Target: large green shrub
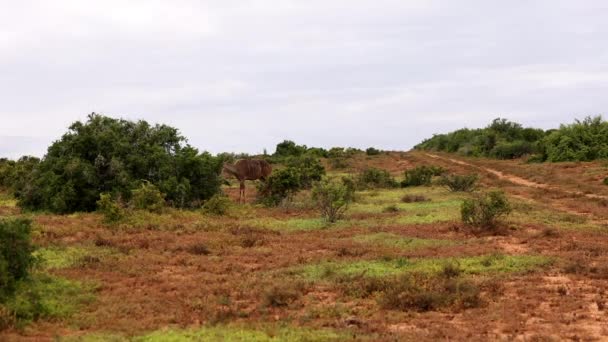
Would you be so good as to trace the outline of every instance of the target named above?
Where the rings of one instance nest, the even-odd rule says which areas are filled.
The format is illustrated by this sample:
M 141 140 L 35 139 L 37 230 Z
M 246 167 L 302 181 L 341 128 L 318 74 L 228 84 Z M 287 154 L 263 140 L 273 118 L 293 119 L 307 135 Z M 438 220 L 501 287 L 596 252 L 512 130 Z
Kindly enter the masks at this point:
M 35 259 L 32 253 L 34 249 L 31 242 L 31 220 L 18 218 L 16 219 L 0 219 L 0 303 L 3 303 L 6 299 L 12 295 L 15 289 L 17 282 L 27 278 Z
M 366 149 L 366 155 L 371 156 L 373 156 L 378 155 L 382 153 L 382 151 L 373 147 L 370 147 Z
M 471 198 L 464 201 L 461 206 L 461 216 L 463 223 L 479 229 L 485 229 L 490 230 L 496 228 L 501 219 L 510 213 L 512 209 L 510 204 L 504 192 L 500 191 L 492 191 L 487 193 L 479 194 Z
M 317 157 L 307 154 L 300 157 L 295 157 L 289 158 L 286 164 L 289 167 L 296 169 L 300 176 L 300 184 L 302 188 L 308 188 L 312 187 L 313 182 L 320 181 L 325 174 L 325 169 Z
M 77 122 L 71 125 L 68 131 L 62 138 L 51 145 L 43 159 L 26 178 L 24 188 L 15 194 L 21 206 L 35 210 L 48 210 L 59 213 L 95 210 L 100 194 L 105 192 L 117 195 L 128 201 L 131 197 L 131 190 L 137 187 L 142 180 L 146 180 L 158 187 L 170 204 L 181 207 L 198 205 L 200 201 L 208 199 L 219 191 L 220 181 L 221 160 L 187 145 L 177 129 L 163 125 L 152 126 L 143 120 L 136 122 L 91 114 L 86 122 Z
M 333 223 L 342 217 L 348 206 L 352 202 L 354 195 L 354 189 L 348 181 L 341 181 L 335 180 L 325 179 L 317 183 L 316 183 L 312 191 L 312 197 L 321 213 L 321 214 L 328 222 Z
M 303 155 L 308 149 L 306 145 L 298 145 L 294 142 L 290 140 L 285 140 L 277 145 L 275 152 L 272 157 L 284 158 L 287 157 L 297 157 Z
M 258 200 L 262 203 L 268 206 L 275 206 L 280 204 L 284 200 L 291 200 L 293 196 L 302 189 L 300 172 L 295 167 L 287 167 L 285 168 L 274 171 L 268 179 L 258 185 Z
M 363 189 L 388 188 L 392 188 L 398 186 L 398 184 L 387 170 L 378 169 L 372 167 L 364 170 L 358 175 L 356 180 L 358 188 Z
M 587 117 L 582 121 L 576 120 L 575 123 L 568 125 L 561 125 L 559 129 L 552 132 L 542 141 L 543 152 L 546 160 L 551 162 L 570 161 L 589 161 L 608 158 L 608 121 L 603 120 L 600 115 L 595 117 Z
M 431 185 L 433 176 L 438 176 L 444 173 L 446 171 L 441 167 L 422 165 L 406 171 L 404 173 L 404 179 L 401 183 L 401 187 L 416 186 L 427 186 Z

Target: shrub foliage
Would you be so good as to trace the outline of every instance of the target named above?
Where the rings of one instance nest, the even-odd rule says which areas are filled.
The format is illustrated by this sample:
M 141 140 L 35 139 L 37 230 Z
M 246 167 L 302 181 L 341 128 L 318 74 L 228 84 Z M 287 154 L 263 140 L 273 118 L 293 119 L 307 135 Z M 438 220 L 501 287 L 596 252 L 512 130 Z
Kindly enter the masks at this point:
M 478 179 L 478 175 L 474 174 L 463 175 L 454 174 L 450 175 L 443 175 L 441 179 L 440 184 L 447 188 L 450 192 L 470 192 L 475 190 Z
M 527 155 L 534 155 L 531 161 L 548 161 L 552 162 L 571 161 L 588 161 L 608 158 L 608 122 L 599 116 L 585 118 L 566 125 L 561 125 L 559 129 L 544 131 L 540 129 L 526 128 L 517 123 L 498 118 L 485 128 L 479 129 L 462 129 L 446 134 L 438 134 L 414 147 L 417 149 L 449 152 L 472 156 L 480 156 L 501 159 L 510 159 L 517 158 Z
M 431 186 L 433 176 L 438 176 L 444 173 L 445 171 L 442 167 L 422 165 L 409 170 L 406 170 L 404 174 L 404 179 L 401 183 L 401 187 L 416 186 Z
M 466 199 L 462 204 L 461 209 L 461 216 L 463 223 L 481 229 L 492 229 L 496 228 L 501 219 L 510 213 L 512 209 L 510 204 L 504 192 L 500 191 L 492 191 L 487 193 L 479 194 L 470 199 Z
M 349 182 L 325 179 L 316 184 L 313 189 L 312 194 L 313 199 L 317 204 L 322 216 L 329 222 L 331 223 L 335 222 L 342 217 L 348 206 L 352 202 L 354 194 L 354 189 Z
M 17 219 L 0 219 L 0 303 L 3 303 L 6 299 L 12 295 L 15 290 L 18 281 L 26 279 L 35 260 L 34 256 L 32 255 L 33 249 L 31 242 L 31 220 L 19 218 Z
M 378 169 L 373 167 L 366 169 L 359 174 L 356 181 L 358 188 L 363 189 L 388 188 L 392 188 L 398 186 L 398 184 L 387 170 Z
M 152 126 L 145 121 L 136 122 L 120 119 L 115 119 L 92 113 L 86 122 L 76 122 L 70 126 L 69 130 L 62 138 L 51 145 L 42 161 L 34 166 L 20 184 L 16 186 L 15 195 L 22 207 L 35 210 L 47 210 L 59 213 L 94 210 L 101 193 L 111 193 L 129 201 L 131 197 L 131 190 L 136 189 L 143 179 L 148 181 L 164 193 L 169 204 L 180 207 L 190 206 L 209 198 L 219 191 L 221 160 L 185 144 L 185 140 L 176 129 L 165 125 Z

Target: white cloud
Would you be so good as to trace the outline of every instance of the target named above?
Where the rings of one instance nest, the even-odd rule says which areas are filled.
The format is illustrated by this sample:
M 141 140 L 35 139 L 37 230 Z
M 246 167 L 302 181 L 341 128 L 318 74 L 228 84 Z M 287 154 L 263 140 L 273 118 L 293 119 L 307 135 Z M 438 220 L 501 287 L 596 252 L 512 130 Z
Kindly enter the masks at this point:
M 608 33 L 608 5 L 598 0 L 584 2 L 538 0 L 503 3 L 474 0 L 456 2 L 434 1 L 367 0 L 303 1 L 238 0 L 176 1 L 145 0 L 96 2 L 72 0 L 42 1 L 2 1 L 0 16 L 0 120 L 1 154 L 17 155 L 35 150 L 41 155 L 52 137 L 60 137 L 70 123 L 94 111 L 114 116 L 168 123 L 180 128 L 193 144 L 203 149 L 259 152 L 265 147 L 271 150 L 278 141 L 286 137 L 311 145 L 348 145 L 406 149 L 435 132 L 467 126 L 482 126 L 498 115 L 549 128 L 577 117 L 603 112 L 608 104 L 608 49 L 604 41 Z

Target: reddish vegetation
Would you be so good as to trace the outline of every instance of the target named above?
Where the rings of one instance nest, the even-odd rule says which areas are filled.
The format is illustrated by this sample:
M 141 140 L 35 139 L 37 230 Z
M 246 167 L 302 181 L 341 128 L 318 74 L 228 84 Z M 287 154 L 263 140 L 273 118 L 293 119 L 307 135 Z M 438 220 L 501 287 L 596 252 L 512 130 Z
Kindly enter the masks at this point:
M 204 227 L 196 216 L 176 215 L 169 226 L 153 230 L 139 229 L 115 231 L 103 225 L 97 213 L 74 216 L 39 215 L 34 218 L 42 233 L 36 238 L 39 245 L 82 246 L 100 246 L 114 248 L 119 256 L 95 263 L 50 272 L 72 279 L 94 281 L 100 284 L 96 300 L 68 322 L 37 322 L 24 331 L 10 330 L 1 335 L 10 339 L 50 340 L 57 335 L 76 335 L 104 331 L 135 335 L 169 326 L 192 327 L 208 324 L 236 322 L 254 325 L 269 322 L 289 321 L 292 325 L 316 328 L 326 327 L 354 330 L 363 336 L 373 333 L 376 339 L 463 340 L 514 339 L 541 340 L 550 338 L 583 340 L 608 339 L 608 314 L 604 311 L 608 300 L 608 241 L 604 230 L 560 230 L 556 233 L 542 224 L 526 224 L 504 236 L 472 236 L 456 223 L 392 226 L 377 229 L 410 237 L 459 240 L 469 242 L 449 247 L 408 250 L 354 242 L 350 237 L 375 230 L 365 227 L 294 232 L 278 232 L 245 226 L 236 218 L 217 218 L 211 226 Z M 338 287 L 321 283 L 304 285 L 287 305 L 265 305 L 264 293 L 275 286 L 294 282 L 276 273 L 280 269 L 328 259 L 343 260 L 375 259 L 387 256 L 414 257 L 441 257 L 489 254 L 495 252 L 510 254 L 538 254 L 557 257 L 556 264 L 542 271 L 488 280 L 483 288 L 486 304 L 470 310 L 444 310 L 423 313 L 382 310 L 373 299 L 348 299 Z M 454 172 L 480 172 L 484 186 L 500 187 L 510 194 L 545 206 L 550 210 L 580 215 L 607 229 L 608 209 L 606 200 L 571 194 L 574 190 L 608 196 L 608 187 L 588 186 L 600 176 L 584 176 L 589 169 L 600 167 L 598 163 L 547 165 L 527 165 L 517 161 L 461 160 L 467 164 L 450 161 L 454 156 L 433 158 L 419 151 L 371 157 L 357 156 L 351 165 L 355 171 L 371 166 L 387 169 L 395 174 L 419 164 L 439 165 Z M 311 210 L 255 209 L 255 216 L 281 219 L 314 216 Z M 514 175 L 527 181 L 549 185 L 543 188 L 532 187 L 524 183 L 510 181 L 508 175 Z M 232 187 L 226 191 L 234 199 L 238 198 L 238 189 Z M 483 168 L 498 170 L 505 174 L 500 178 Z M 248 191 L 246 200 L 251 202 L 255 196 L 254 191 Z M 0 208 L 1 216 L 14 211 L 10 208 Z M 337 301 L 344 312 L 335 313 Z

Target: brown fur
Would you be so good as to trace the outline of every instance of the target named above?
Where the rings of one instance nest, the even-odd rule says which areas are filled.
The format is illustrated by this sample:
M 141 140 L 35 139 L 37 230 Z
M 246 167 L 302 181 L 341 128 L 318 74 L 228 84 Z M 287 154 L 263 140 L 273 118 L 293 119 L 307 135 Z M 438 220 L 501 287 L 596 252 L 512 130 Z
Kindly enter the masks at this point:
M 234 164 L 224 164 L 224 171 L 238 179 L 240 183 L 239 201 L 244 200 L 245 194 L 245 180 L 256 180 L 260 179 L 265 181 L 272 172 L 272 166 L 267 161 L 258 159 L 243 159 L 238 161 Z

